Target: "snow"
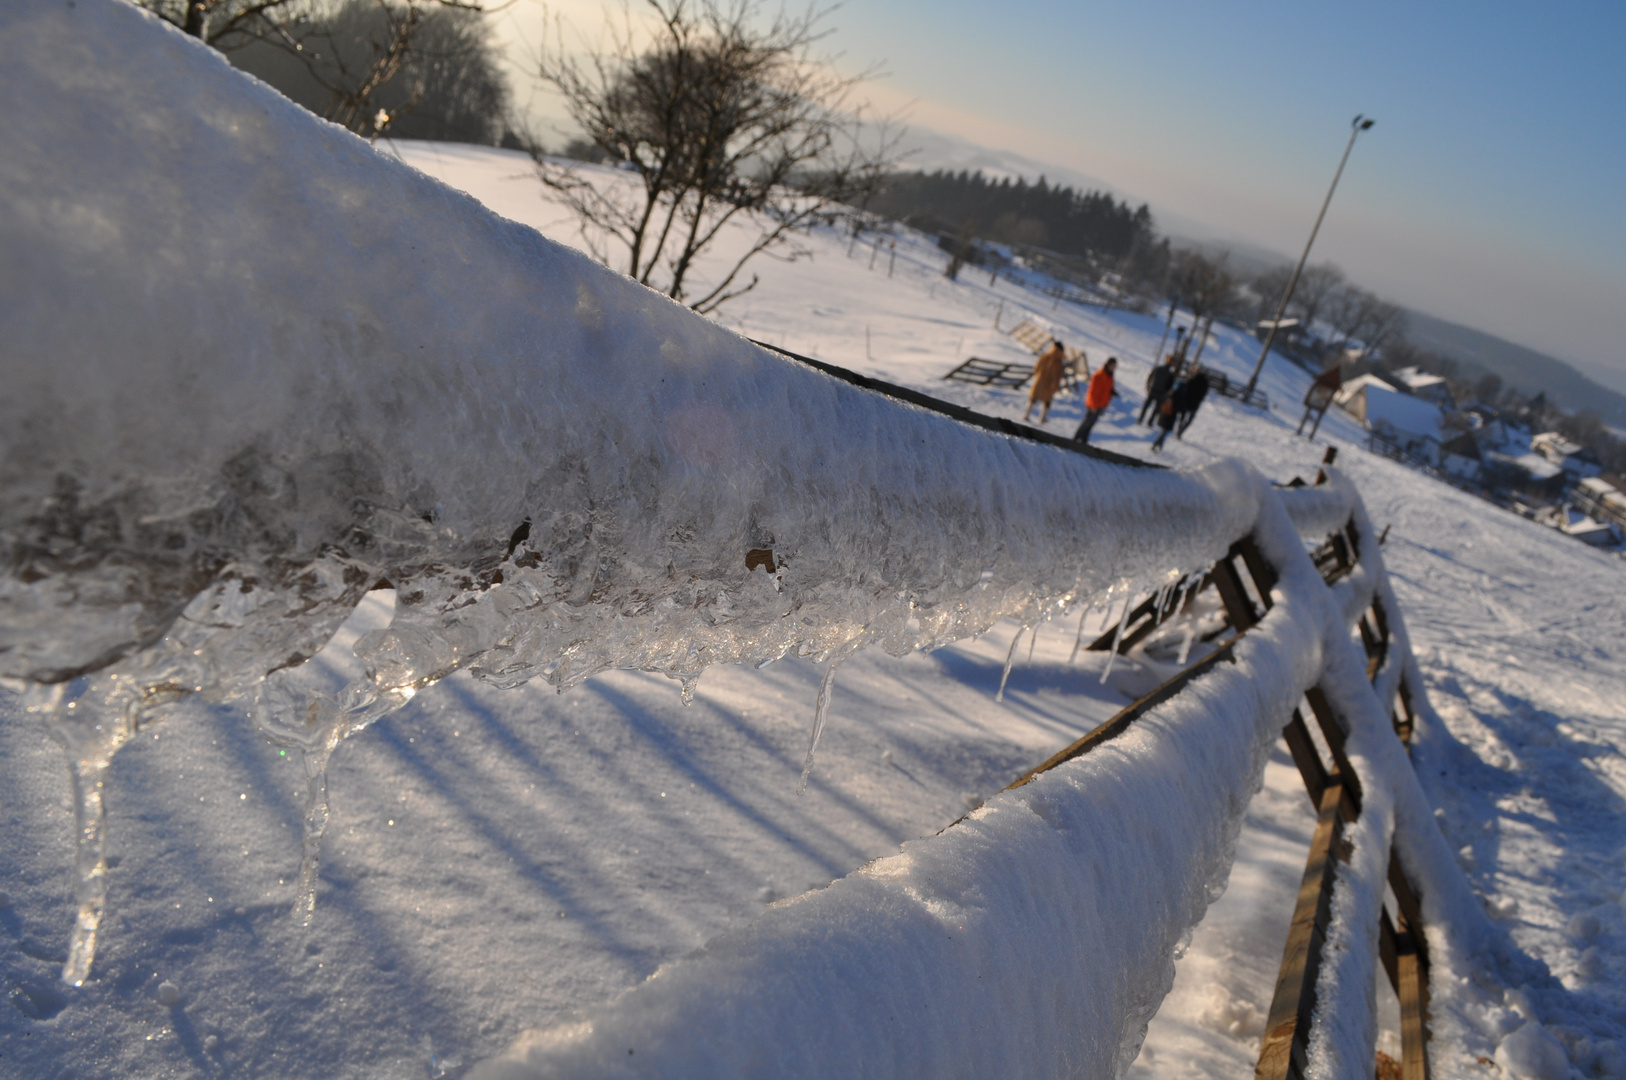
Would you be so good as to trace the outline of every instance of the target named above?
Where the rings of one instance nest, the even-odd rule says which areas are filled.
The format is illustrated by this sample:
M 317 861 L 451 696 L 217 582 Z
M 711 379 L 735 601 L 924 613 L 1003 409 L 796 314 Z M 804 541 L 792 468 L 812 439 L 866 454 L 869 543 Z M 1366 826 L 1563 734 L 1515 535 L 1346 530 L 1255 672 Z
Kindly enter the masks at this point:
M 77 990 L 55 983 L 73 916 L 61 754 L 16 698 L 0 701 L 6 994 L 0 1062 L 33 1075 L 456 1076 L 521 1039 L 513 1056 L 589 1059 L 614 1033 L 676 1031 L 654 1021 L 697 1014 L 726 987 L 768 988 L 735 999 L 742 1016 L 789 1001 L 808 1009 L 809 1054 L 827 1051 L 845 1023 L 874 1047 L 878 1017 L 831 993 L 838 958 L 876 965 L 878 995 L 898 987 L 901 945 L 860 933 L 844 914 L 881 912 L 922 936 L 916 955 L 942 994 L 901 1000 L 994 1014 L 965 978 L 967 957 L 1011 950 L 1041 966 L 994 972 L 1014 994 L 1127 978 L 1134 994 L 1063 997 L 1057 1027 L 1020 1045 L 1047 1059 L 1069 1025 L 1103 1072 L 1138 1026 L 1234 834 L 1229 891 L 1207 908 L 1131 1074 L 1250 1076 L 1312 817 L 1264 710 L 1238 716 L 1227 694 L 1201 717 L 1166 709 L 1053 777 L 994 799 L 974 819 L 931 841 L 929 835 L 1158 681 L 1157 657 L 1140 649 L 1118 660 L 1104 686 L 1102 654 L 1068 663 L 1077 628 L 1007 595 L 963 616 L 989 632 L 924 656 L 847 656 L 836 683 L 807 797 L 794 796 L 822 671 L 794 655 L 762 670 L 714 664 L 687 710 L 661 674 L 607 671 L 558 698 L 540 681 L 507 691 L 464 669 L 347 742 L 331 763 L 333 815 L 315 922 L 290 918 L 306 778 L 234 706 L 182 700 L 163 723 L 135 733 L 109 767 L 111 894 L 102 947 L 90 979 Z M 1328 595 L 1322 618 L 1344 621 L 1364 597 L 1393 595 L 1438 714 L 1425 713 L 1414 751 L 1422 788 L 1366 812 L 1381 845 L 1435 820 L 1478 894 L 1502 914 L 1488 921 L 1465 886 L 1430 910 L 1437 1076 L 1484 1075 L 1478 1058 L 1510 1063 L 1538 1024 L 1583 1075 L 1621 1075 L 1626 957 L 1621 834 L 1626 647 L 1620 561 L 1355 449 L 1360 431 L 1333 415 L 1322 436 L 1344 447 L 1339 465 L 1364 497 L 1373 523 L 1393 524 L 1384 555 L 1393 579 L 1369 574 Z M 1157 317 L 1071 308 L 998 284 L 941 282 L 941 257 L 903 236 L 894 277 L 827 234 L 813 262 L 766 268 L 763 285 L 722 318 L 756 336 L 1002 416 L 1020 416 L 1021 394 L 940 382 L 960 353 L 1021 359 L 1021 349 L 991 329 L 999 300 L 1005 324 L 1024 304 L 1092 353 L 1120 356 L 1124 387 L 1137 387 L 1162 327 Z M 526 306 L 575 310 L 564 282 L 586 279 L 612 298 L 619 284 L 468 202 L 381 162 L 360 143 L 323 131 L 319 164 L 354 169 L 346 207 L 319 227 L 371 243 L 377 221 L 413 220 L 416 243 L 444 245 L 421 263 L 338 244 L 289 255 L 285 272 L 314 278 L 301 303 L 353 300 L 358 262 L 391 266 L 391 280 L 366 296 L 426 343 L 472 343 L 453 372 L 472 382 L 491 379 L 517 290 L 502 283 L 544 255 L 560 283 L 522 276 Z M 37 327 L 19 315 L 78 289 L 7 289 L 7 341 L 97 339 L 130 359 L 105 387 L 83 377 L 108 371 L 70 353 L 51 353 L 64 425 L 31 417 L 43 457 L 54 435 L 92 465 L 161 449 L 199 469 L 231 442 L 233 417 L 263 408 L 290 446 L 317 423 L 285 405 L 281 386 L 143 380 L 148 310 L 204 334 L 195 355 L 232 343 L 216 302 L 194 304 L 114 279 L 148 264 L 107 255 L 78 265 L 104 277 L 121 333 L 87 304 L 72 319 Z M 540 396 L 512 377 L 490 401 L 456 396 L 456 378 L 433 386 L 445 414 L 395 414 L 389 458 L 465 486 L 438 488 L 438 519 L 397 539 L 455 554 L 505 549 L 523 499 L 501 516 L 499 483 L 529 467 L 503 426 Z M 1037 900 L 1117 879 L 1072 856 L 1105 841 L 1044 819 L 1093 823 L 1114 814 L 1176 857 L 1124 862 L 1122 904 L 1166 886 L 1185 911 L 1161 913 L 1143 940 L 1145 963 L 1063 962 L 1103 925 L 1064 919 Z M 1166 459 L 1187 468 L 1235 455 L 1270 476 L 1310 475 L 1321 452 L 1291 435 L 1296 420 L 1212 401 Z M 130 98 L 135 117 L 183 107 L 117 81 L 143 51 L 110 49 L 85 76 L 111 131 L 82 116 L 84 131 L 130 154 L 107 198 L 133 198 L 138 167 L 174 167 L 177 156 L 203 155 L 158 121 L 120 141 L 110 102 Z M 686 331 L 787 396 L 762 406 L 746 391 L 731 406 L 769 415 L 751 431 L 774 455 L 794 425 L 862 408 L 863 402 L 714 332 Z M 497 151 L 402 144 L 407 159 L 571 240 L 529 176 L 528 162 Z M 1045 452 L 910 418 L 955 455 L 940 468 L 1055 483 Z M 31 174 L 52 158 L 8 154 L 3 251 L 7 286 L 48 267 L 38 233 L 14 244 L 19 208 L 64 204 Z M 642 370 L 610 334 L 614 406 L 569 420 L 638 445 Z M 15 5 L 0 14 L 7 41 L 24 31 L 52 48 L 83 48 L 84 33 L 49 36 L 50 19 L 121 18 L 125 33 L 153 31 L 118 8 Z M 327 696 L 353 681 L 361 663 L 347 648 L 407 607 L 372 592 L 317 664 Z M 207 53 L 151 45 L 145 54 L 216 80 L 206 96 L 212 131 L 227 131 L 237 83 Z M 354 349 L 318 371 L 359 428 L 376 412 Z M 1186 833 L 1189 819 L 1144 797 L 1146 783 L 1174 774 L 1171 799 L 1228 801 L 1206 837 Z M 1338 496 L 1283 492 L 1292 528 L 1312 536 L 1338 515 Z M 1106 416 L 1097 442 L 1145 458 L 1133 396 Z M 161 206 L 131 229 L 131 250 L 164 250 L 187 236 Z M 303 309 L 284 310 L 266 372 L 300 360 Z M 220 226 L 216 256 L 256 249 L 252 220 L 197 211 Z M 1221 465 L 1208 489 L 1239 505 L 1223 509 L 1251 522 L 1250 481 Z M 1223 330 L 1204 353 L 1245 378 L 1252 340 Z M 909 1048 L 965 1045 L 943 1015 L 905 1033 Z M 1302 399 L 1306 378 L 1285 364 L 1266 368 L 1273 401 Z M 281 123 L 305 140 L 314 126 L 260 95 L 258 124 Z M 1018 625 L 1033 620 L 1001 704 L 991 700 Z M 1239 767 L 1165 773 L 1197 746 Z M 859 472 L 854 485 L 905 486 L 899 462 Z M 293 171 L 256 158 L 267 206 Z M 1351 874 L 1352 920 L 1371 909 L 1370 873 Z M 1384 1025 L 1383 1003 L 1341 1014 L 1362 1034 Z M 1264 651 L 1302 657 L 1303 641 L 1245 642 L 1264 672 Z M 1069 432 L 1079 422 L 1077 400 L 1059 401 L 1047 427 Z M 455 471 L 464 446 L 492 458 L 491 475 Z M 185 425 L 148 386 L 185 390 Z M 663 326 L 690 322 L 649 299 L 641 315 Z M 992 1056 L 1021 1036 L 982 1022 Z M 743 943 L 795 957 L 798 979 Z M 876 446 L 819 445 L 859 465 Z M 976 934 L 946 939 L 947 913 L 964 915 Z M 417 265 L 437 289 L 416 295 L 402 284 Z M 8 148 L 26 147 L 15 115 L 0 132 Z M 1055 954 L 1019 932 L 1054 927 Z M 592 386 L 572 400 L 579 413 L 610 394 Z M 1116 622 L 1118 608 L 1091 615 L 1090 634 Z M 349 600 L 338 585 L 326 599 L 336 620 Z M 1140 815 L 1108 792 L 1141 792 Z M 1010 835 L 1046 854 L 1018 859 Z

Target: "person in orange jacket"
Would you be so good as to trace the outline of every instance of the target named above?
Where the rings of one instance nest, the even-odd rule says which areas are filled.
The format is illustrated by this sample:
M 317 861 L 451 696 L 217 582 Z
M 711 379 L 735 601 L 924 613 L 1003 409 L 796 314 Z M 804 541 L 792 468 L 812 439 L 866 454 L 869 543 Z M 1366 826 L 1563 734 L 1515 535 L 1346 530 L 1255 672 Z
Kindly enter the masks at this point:
M 1053 340 L 1051 347 L 1038 358 L 1032 376 L 1033 380 L 1027 409 L 1022 417 L 1025 423 L 1028 419 L 1036 402 L 1042 405 L 1040 423 L 1045 423 L 1054 397 L 1063 379 L 1066 355 L 1064 347 L 1059 340 Z
M 1091 430 L 1116 393 L 1114 375 L 1117 362 L 1113 356 L 1107 360 L 1099 371 L 1091 378 L 1085 398 L 1086 415 L 1074 437 L 1076 441 L 1087 442 Z

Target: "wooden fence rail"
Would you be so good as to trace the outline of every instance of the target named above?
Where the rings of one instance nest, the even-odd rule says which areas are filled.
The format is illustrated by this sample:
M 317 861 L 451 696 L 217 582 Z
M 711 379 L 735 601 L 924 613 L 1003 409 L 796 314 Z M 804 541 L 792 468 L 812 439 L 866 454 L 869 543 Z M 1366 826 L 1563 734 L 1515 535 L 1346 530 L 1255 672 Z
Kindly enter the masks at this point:
M 1339 865 L 1348 861 L 1345 833 L 1360 817 L 1362 786 L 1344 751 L 1349 727 L 1336 713 L 1329 695 L 1319 685 L 1308 690 L 1303 699 L 1332 760 L 1324 760 L 1301 709 L 1295 709 L 1282 734 L 1318 816 L 1261 1042 L 1255 1080 L 1300 1080 L 1305 1072 L 1318 975 L 1330 917 L 1332 893 Z M 1006 790 L 1023 786 L 1045 771 L 1082 756 L 1128 729 L 1140 717 L 1169 700 L 1221 663 L 1234 662 L 1234 645 L 1268 613 L 1277 575 L 1250 535 L 1238 540 L 1180 603 L 1158 593 L 1131 607 L 1122 624 L 1090 643 L 1090 650 L 1125 649 L 1146 639 L 1178 611 L 1188 611 L 1200 593 L 1215 588 L 1222 607 L 1223 626 L 1209 638 L 1232 634 L 1219 647 L 1014 781 Z M 1395 853 L 1390 849 L 1387 878 L 1397 909 L 1381 911 L 1378 956 L 1401 1004 L 1402 1075 L 1405 1080 L 1429 1080 L 1427 1051 L 1428 959 L 1420 905 Z M 1364 543 L 1377 550 L 1377 541 L 1359 535 L 1353 518 L 1309 553 L 1328 588 L 1356 570 Z M 1375 681 L 1389 658 L 1390 626 L 1380 598 L 1375 596 L 1355 624 L 1368 658 L 1367 675 Z M 1411 688 L 1401 678 L 1392 719 L 1395 733 L 1408 747 L 1415 724 Z

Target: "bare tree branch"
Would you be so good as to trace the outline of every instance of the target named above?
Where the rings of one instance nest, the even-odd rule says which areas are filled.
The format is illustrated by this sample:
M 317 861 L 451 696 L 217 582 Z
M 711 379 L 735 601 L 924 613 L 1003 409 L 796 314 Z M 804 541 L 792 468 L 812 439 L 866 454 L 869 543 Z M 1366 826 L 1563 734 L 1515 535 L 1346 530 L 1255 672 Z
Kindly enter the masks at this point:
M 581 166 L 534 153 L 540 180 L 575 214 L 597 258 L 607 243 L 625 249 L 620 265 L 632 277 L 700 311 L 710 311 L 755 285 L 734 288 L 748 262 L 762 254 L 791 260 L 809 254 L 793 237 L 834 216 L 848 216 L 885 175 L 902 135 L 888 122 L 868 126 L 853 91 L 869 75 L 842 76 L 813 51 L 826 34 L 824 9 L 791 16 L 782 11 L 764 25 L 758 0 L 647 0 L 653 42 L 638 48 L 630 13 L 607 47 L 582 59 L 558 44 L 538 57 L 538 74 L 562 96 L 570 117 L 591 144 L 631 175 L 619 178 L 587 175 Z M 699 261 L 728 227 L 749 220 L 756 231 L 744 254 L 702 286 L 693 285 Z

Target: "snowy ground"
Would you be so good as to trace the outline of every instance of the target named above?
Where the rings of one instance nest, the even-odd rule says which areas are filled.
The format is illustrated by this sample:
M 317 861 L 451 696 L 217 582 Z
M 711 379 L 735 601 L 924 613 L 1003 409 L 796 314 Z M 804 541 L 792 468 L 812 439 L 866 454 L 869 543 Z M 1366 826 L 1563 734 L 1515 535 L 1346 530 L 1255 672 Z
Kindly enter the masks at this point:
M 430 1077 L 456 1074 L 520 1034 L 612 997 L 780 898 L 820 886 L 943 825 L 1150 686 L 1131 658 L 1100 683 L 1101 654 L 1067 663 L 1076 626 L 1047 625 L 999 704 L 993 698 L 1014 625 L 977 641 L 897 661 L 871 649 L 845 662 L 807 796 L 794 796 L 820 673 L 802 662 L 708 672 L 687 710 L 669 680 L 632 672 L 600 676 L 562 697 L 539 685 L 503 692 L 458 674 L 338 751 L 330 784 L 334 809 L 317 924 L 307 932 L 290 920 L 302 778 L 239 714 L 196 710 L 154 728 L 115 759 L 111 786 L 113 894 L 95 979 L 76 992 L 55 982 L 70 924 L 71 817 L 60 751 L 24 717 L 0 722 L 0 875 L 0 978 L 14 1008 L 0 1008 L 0 1076 Z M 1419 762 L 1470 876 L 1518 946 L 1546 963 L 1560 982 L 1509 995 L 1506 1013 L 1533 1012 L 1557 1031 L 1583 1075 L 1626 1075 L 1615 1040 L 1626 1042 L 1626 758 L 1626 563 L 1358 450 L 1354 425 L 1331 415 L 1322 429 L 1389 538 L 1385 553 L 1434 702 L 1461 746 L 1426 742 Z M 1025 307 L 1098 362 L 1116 354 L 1126 400 L 1095 429 L 1097 445 L 1146 458 L 1151 434 L 1131 417 L 1163 323 L 1154 318 L 1060 305 L 969 269 L 958 285 L 942 279 L 943 256 L 916 237 L 900 236 L 895 267 L 833 234 L 816 237 L 813 261 L 761 264 L 762 285 L 723 311 L 721 321 L 751 336 L 999 415 L 1021 416 L 1023 397 L 940 380 L 963 357 L 1028 358 L 1002 333 Z M 1294 770 L 1279 750 L 1241 838 L 1230 888 L 1198 930 L 1133 1076 L 1250 1076 L 1313 819 Z M 1172 465 L 1238 455 L 1277 479 L 1312 474 L 1323 448 L 1292 436 L 1307 377 L 1274 362 L 1262 383 L 1280 411 L 1268 417 L 1211 399 L 1187 438 L 1161 456 Z M 463 146 L 400 144 L 401 156 L 508 215 L 569 243 L 575 229 L 545 200 L 523 156 Z M 1222 328 L 1203 359 L 1244 377 L 1258 346 Z M 1493 1075 L 1457 1048 L 1434 1046 L 1438 1075 Z M 1069 435 L 1082 414 L 1077 398 L 1059 401 L 1047 428 Z M 373 594 L 349 630 L 387 614 L 388 594 Z M 176 1005 L 160 1004 L 163 982 L 179 988 Z

